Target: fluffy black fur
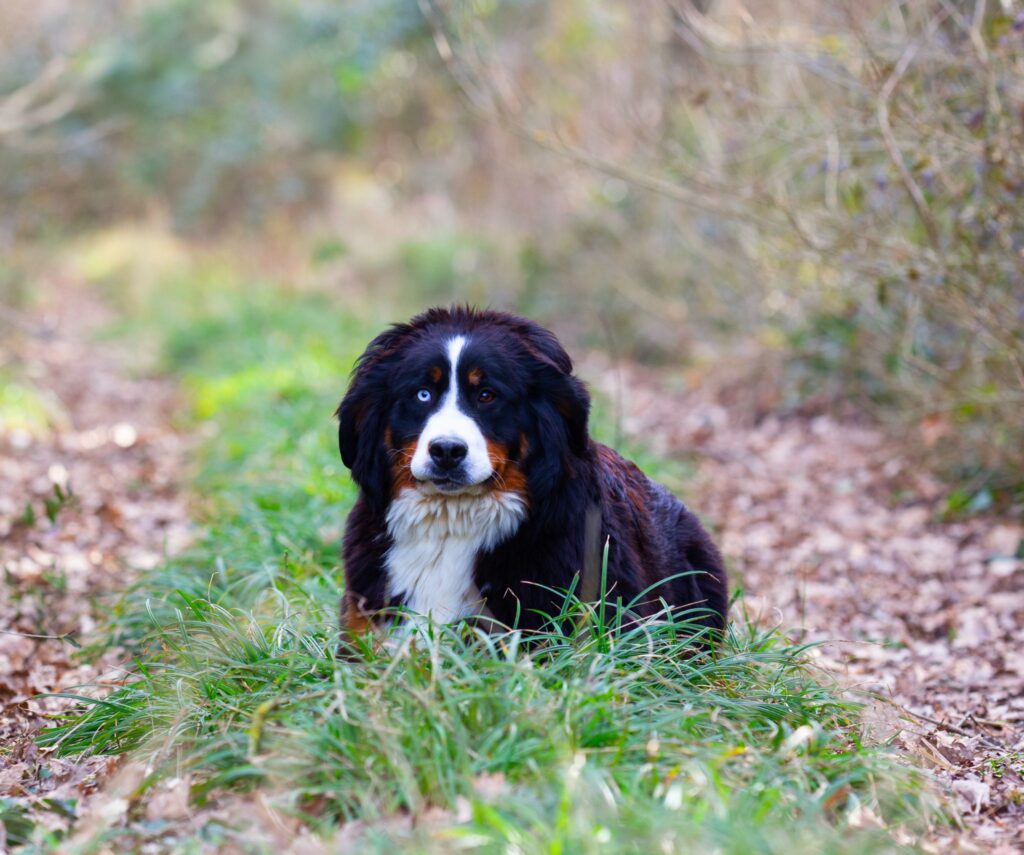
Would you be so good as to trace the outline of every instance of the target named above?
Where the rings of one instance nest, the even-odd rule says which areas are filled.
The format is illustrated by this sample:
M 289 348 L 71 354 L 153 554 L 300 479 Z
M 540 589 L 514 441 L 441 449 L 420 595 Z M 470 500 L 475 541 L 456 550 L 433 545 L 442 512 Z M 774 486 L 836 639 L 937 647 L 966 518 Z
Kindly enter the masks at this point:
M 489 440 L 509 457 L 506 481 L 523 484 L 529 507 L 528 516 L 513 536 L 476 559 L 475 581 L 492 615 L 501 623 L 533 630 L 544 622 L 543 615 L 557 613 L 562 598 L 551 592 L 569 589 L 586 562 L 593 559 L 595 545 L 587 543 L 587 511 L 595 507 L 600 513 L 599 552 L 608 538 L 608 600 L 633 604 L 636 615 L 650 615 L 667 605 L 689 609 L 707 628 L 722 629 L 727 611 L 727 583 L 721 556 L 695 515 L 663 487 L 647 478 L 635 465 L 588 437 L 589 394 L 574 374 L 571 359 L 552 333 L 530 320 L 500 312 L 434 308 L 403 324 L 396 324 L 373 340 L 357 363 L 349 389 L 338 409 L 340 455 L 362 491 L 348 519 L 344 543 L 346 594 L 342 612 L 343 624 L 353 631 L 367 630 L 380 610 L 401 604 L 387 601 L 385 556 L 390 545 L 385 519 L 388 506 L 405 476 L 395 464 L 396 450 L 415 440 L 424 420 L 405 405 L 423 379 L 427 353 L 455 334 L 468 336 L 467 352 L 500 393 L 495 404 L 472 414 Z

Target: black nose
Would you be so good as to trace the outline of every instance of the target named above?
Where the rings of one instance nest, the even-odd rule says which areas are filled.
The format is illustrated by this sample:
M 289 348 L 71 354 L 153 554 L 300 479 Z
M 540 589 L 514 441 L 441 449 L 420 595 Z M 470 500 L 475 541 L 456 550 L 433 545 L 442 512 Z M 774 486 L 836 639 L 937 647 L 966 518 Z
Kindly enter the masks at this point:
M 438 468 L 444 471 L 449 471 L 460 465 L 467 455 L 468 451 L 468 445 L 461 440 L 446 438 L 439 438 L 430 442 L 428 449 L 431 459 Z

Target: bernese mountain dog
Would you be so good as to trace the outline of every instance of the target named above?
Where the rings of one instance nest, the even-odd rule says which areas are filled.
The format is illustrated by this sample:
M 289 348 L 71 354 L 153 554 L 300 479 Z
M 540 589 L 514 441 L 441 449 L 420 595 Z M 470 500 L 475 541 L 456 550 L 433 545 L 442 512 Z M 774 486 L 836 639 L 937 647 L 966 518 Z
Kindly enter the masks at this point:
M 455 307 L 431 309 L 376 336 L 357 362 L 349 388 L 338 409 L 340 454 L 361 492 L 347 520 L 343 551 L 345 582 L 341 621 L 346 634 L 361 633 L 378 626 L 397 606 L 444 623 L 481 615 L 501 626 L 536 631 L 558 612 L 568 590 L 583 598 L 620 604 L 637 618 L 683 610 L 696 627 L 721 630 L 727 612 L 727 586 L 722 557 L 695 515 L 664 487 L 650 480 L 632 463 L 588 436 L 589 394 L 574 372 L 571 359 L 552 333 L 528 319 L 501 312 Z

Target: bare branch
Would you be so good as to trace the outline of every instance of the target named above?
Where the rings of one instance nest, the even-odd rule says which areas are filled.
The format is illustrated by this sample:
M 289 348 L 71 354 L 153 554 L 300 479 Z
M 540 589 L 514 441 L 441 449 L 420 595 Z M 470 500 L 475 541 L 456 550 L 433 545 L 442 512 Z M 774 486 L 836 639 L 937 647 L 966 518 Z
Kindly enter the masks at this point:
M 80 81 L 70 73 L 70 67 L 65 57 L 54 57 L 36 77 L 0 100 L 0 137 L 28 133 L 61 120 L 80 106 L 84 98 L 85 88 Z
M 877 119 L 887 153 L 898 171 L 902 183 L 926 232 L 933 249 L 937 252 L 941 250 L 938 231 L 922 191 L 907 167 L 891 126 L 889 105 L 903 77 L 909 68 L 921 44 L 920 38 L 908 45 L 880 91 L 877 104 Z M 947 15 L 943 14 L 932 17 L 926 30 L 926 37 L 933 35 Z

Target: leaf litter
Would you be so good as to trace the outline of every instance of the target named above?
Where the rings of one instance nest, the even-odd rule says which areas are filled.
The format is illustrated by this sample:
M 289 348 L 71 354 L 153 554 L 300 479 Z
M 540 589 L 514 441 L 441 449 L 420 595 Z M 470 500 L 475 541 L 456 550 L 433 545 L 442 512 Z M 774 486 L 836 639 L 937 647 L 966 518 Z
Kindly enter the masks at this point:
M 59 302 L 44 295 L 34 315 L 40 323 L 3 331 L 0 367 L 46 393 L 47 418 L 32 429 L 0 424 L 0 706 L 0 797 L 3 837 L 0 850 L 25 838 L 37 824 L 50 830 L 67 829 L 119 764 L 112 758 L 61 759 L 36 747 L 34 737 L 53 715 L 74 702 L 54 695 L 88 685 L 116 684 L 122 677 L 123 651 L 108 648 L 98 657 L 80 655 L 81 642 L 90 639 L 102 615 L 141 567 L 153 566 L 185 543 L 189 535 L 188 514 L 179 486 L 188 456 L 183 436 L 172 427 L 175 403 L 174 384 L 168 380 L 134 376 L 129 369 L 139 357 L 95 338 L 112 316 L 76 287 L 61 287 Z
M 875 740 L 890 740 L 938 778 L 954 795 L 963 828 L 937 832 L 931 844 L 937 851 L 1024 851 L 1024 527 L 1019 520 L 983 515 L 945 520 L 947 490 L 924 469 L 907 459 L 883 430 L 858 418 L 765 406 L 759 391 L 739 384 L 694 380 L 689 391 L 671 389 L 653 372 L 622 366 L 612 368 L 598 357 L 590 372 L 613 400 L 621 401 L 624 431 L 653 444 L 659 453 L 692 458 L 698 475 L 687 491 L 694 507 L 716 533 L 736 583 L 745 589 L 745 606 L 765 622 L 789 627 L 797 640 L 822 643 L 811 655 L 846 685 L 876 697 L 867 721 Z
M 876 740 L 890 740 L 946 784 L 960 806 L 962 829 L 939 830 L 929 846 L 936 851 L 1018 852 L 1024 841 L 1024 529 L 1018 521 L 980 517 L 943 521 L 944 493 L 937 481 L 902 457 L 882 430 L 854 419 L 753 407 L 734 390 L 701 381 L 687 392 L 668 387 L 656 373 L 591 357 L 582 371 L 618 403 L 623 429 L 662 454 L 691 457 L 700 464 L 689 493 L 693 505 L 715 530 L 747 604 L 765 622 L 783 624 L 800 640 L 823 642 L 812 655 L 851 687 L 878 696 L 866 725 Z M 75 837 L 125 822 L 138 769 L 106 756 L 64 761 L 36 749 L 32 736 L 70 701 L 52 696 L 80 685 L 118 682 L 120 650 L 107 650 L 96 660 L 79 656 L 76 649 L 136 570 L 152 566 L 188 542 L 188 510 L 180 489 L 189 457 L 187 439 L 174 429 L 174 383 L 131 373 L 138 356 L 94 338 L 109 317 L 100 305 L 74 289 L 63 288 L 60 304 L 43 305 L 46 331 L 9 337 L 1 358 L 46 391 L 52 403 L 48 430 L 34 434 L 18 429 L 0 433 L 0 630 L 0 824 L 10 845 L 34 823 L 61 829 L 82 818 Z M 187 780 L 173 779 L 149 795 L 141 815 L 147 821 L 181 817 L 188 811 Z M 218 804 L 187 820 L 190 826 L 218 815 Z

